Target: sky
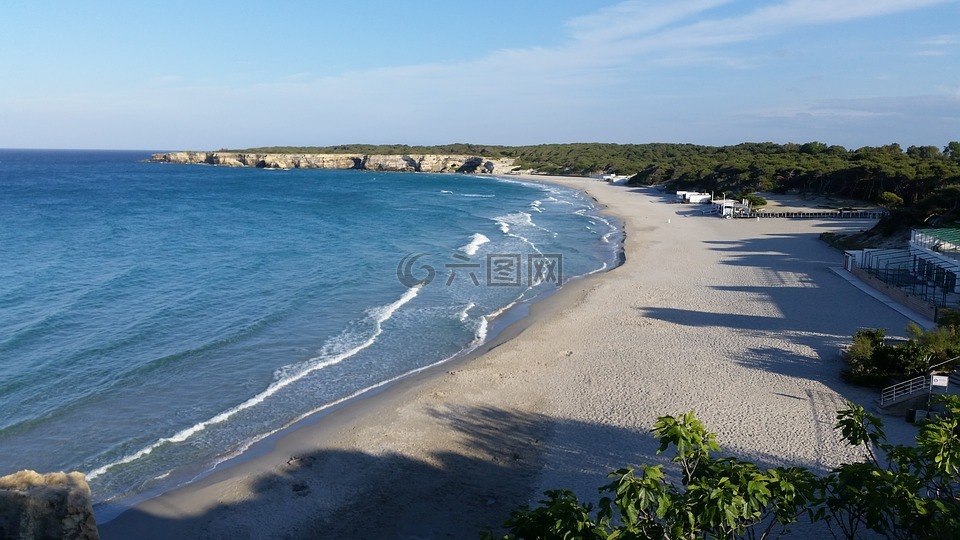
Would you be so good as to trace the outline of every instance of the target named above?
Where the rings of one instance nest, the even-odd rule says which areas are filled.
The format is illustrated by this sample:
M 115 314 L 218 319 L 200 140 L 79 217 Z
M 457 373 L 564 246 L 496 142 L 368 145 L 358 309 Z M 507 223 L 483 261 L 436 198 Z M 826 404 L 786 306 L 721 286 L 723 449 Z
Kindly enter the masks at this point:
M 743 142 L 821 142 L 855 148 L 888 144 L 942 146 L 960 139 L 960 0 L 486 0 L 482 2 L 397 0 L 138 2 L 105 1 L 5 0 L 0 15 L 0 148 L 55 148 L 191 150 L 269 146 L 319 146 L 354 143 L 427 145 L 457 143 L 516 145 L 574 142 L 736 144 Z

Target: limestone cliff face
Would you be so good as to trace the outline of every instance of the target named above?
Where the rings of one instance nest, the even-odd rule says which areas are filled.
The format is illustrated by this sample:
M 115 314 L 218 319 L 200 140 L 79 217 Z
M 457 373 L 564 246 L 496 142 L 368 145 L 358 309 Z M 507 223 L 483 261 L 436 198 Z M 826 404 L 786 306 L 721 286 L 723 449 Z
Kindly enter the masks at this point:
M 31 471 L 20 472 L 0 478 L 0 538 L 46 538 L 86 540 L 99 540 L 92 506 L 90 489 L 83 474 L 77 472 L 69 473 L 54 473 L 43 475 Z
M 453 172 L 499 174 L 504 174 L 513 169 L 514 159 L 505 158 L 490 160 L 475 156 L 463 155 L 372 155 L 350 154 L 266 154 L 222 152 L 172 152 L 152 155 L 151 161 L 187 164 L 205 164 L 221 166 L 287 169 L 301 168 L 336 169 L 358 169 L 380 171 L 426 172 Z

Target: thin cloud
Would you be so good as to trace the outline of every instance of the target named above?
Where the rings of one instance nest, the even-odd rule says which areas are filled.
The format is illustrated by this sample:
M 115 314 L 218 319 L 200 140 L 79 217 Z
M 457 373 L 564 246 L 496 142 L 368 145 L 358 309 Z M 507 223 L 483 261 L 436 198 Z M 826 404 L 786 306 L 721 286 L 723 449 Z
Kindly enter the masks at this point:
M 960 44 L 960 34 L 953 34 L 951 35 L 941 35 L 920 41 L 920 45 L 925 46 L 931 46 L 935 47 L 940 46 L 947 46 Z
M 708 47 L 736 43 L 769 37 L 806 26 L 838 23 L 892 14 L 944 3 L 952 0 L 846 0 L 840 3 L 833 0 L 790 0 L 773 6 L 766 6 L 734 16 L 690 21 L 684 25 L 679 25 L 652 36 L 638 36 L 637 50 L 654 46 L 661 48 Z
M 747 112 L 744 116 L 775 118 L 816 117 L 842 120 L 884 117 L 923 117 L 960 118 L 960 94 L 948 95 L 926 95 L 891 97 L 875 97 L 856 99 L 833 99 L 821 100 L 806 104 L 799 104 L 775 109 Z
M 571 30 L 573 39 L 580 42 L 612 42 L 661 29 L 677 22 L 726 4 L 730 4 L 732 0 L 705 0 L 667 3 L 633 0 L 602 9 L 594 14 L 576 18 L 568 22 L 566 26 Z

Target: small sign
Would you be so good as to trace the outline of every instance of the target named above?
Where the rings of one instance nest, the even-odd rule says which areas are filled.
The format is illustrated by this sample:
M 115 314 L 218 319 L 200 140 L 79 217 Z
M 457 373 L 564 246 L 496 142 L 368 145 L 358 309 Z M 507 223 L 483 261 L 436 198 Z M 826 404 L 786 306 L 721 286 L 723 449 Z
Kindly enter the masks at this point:
M 931 386 L 943 387 L 947 387 L 949 384 L 949 376 L 931 376 Z

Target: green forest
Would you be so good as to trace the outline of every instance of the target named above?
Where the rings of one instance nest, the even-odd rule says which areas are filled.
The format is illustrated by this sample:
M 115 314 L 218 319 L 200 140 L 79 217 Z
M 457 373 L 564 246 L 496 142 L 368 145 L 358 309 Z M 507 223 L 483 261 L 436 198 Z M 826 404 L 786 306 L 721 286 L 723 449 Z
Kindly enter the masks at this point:
M 853 150 L 820 142 L 808 142 L 803 144 L 747 143 L 720 147 L 669 143 L 635 144 L 584 143 L 523 146 L 502 146 L 467 144 L 424 146 L 355 144 L 323 147 L 266 147 L 232 151 L 276 153 L 439 154 L 465 154 L 490 158 L 515 158 L 517 167 L 547 174 L 580 175 L 607 173 L 631 176 L 629 183 L 637 185 L 662 185 L 671 190 L 687 189 L 744 195 L 756 192 L 770 192 L 832 195 L 884 205 L 894 211 L 891 222 L 901 224 L 923 222 L 935 217 L 942 223 L 960 219 L 960 142 L 950 142 L 941 148 L 934 146 L 911 146 L 905 149 L 895 144 Z

